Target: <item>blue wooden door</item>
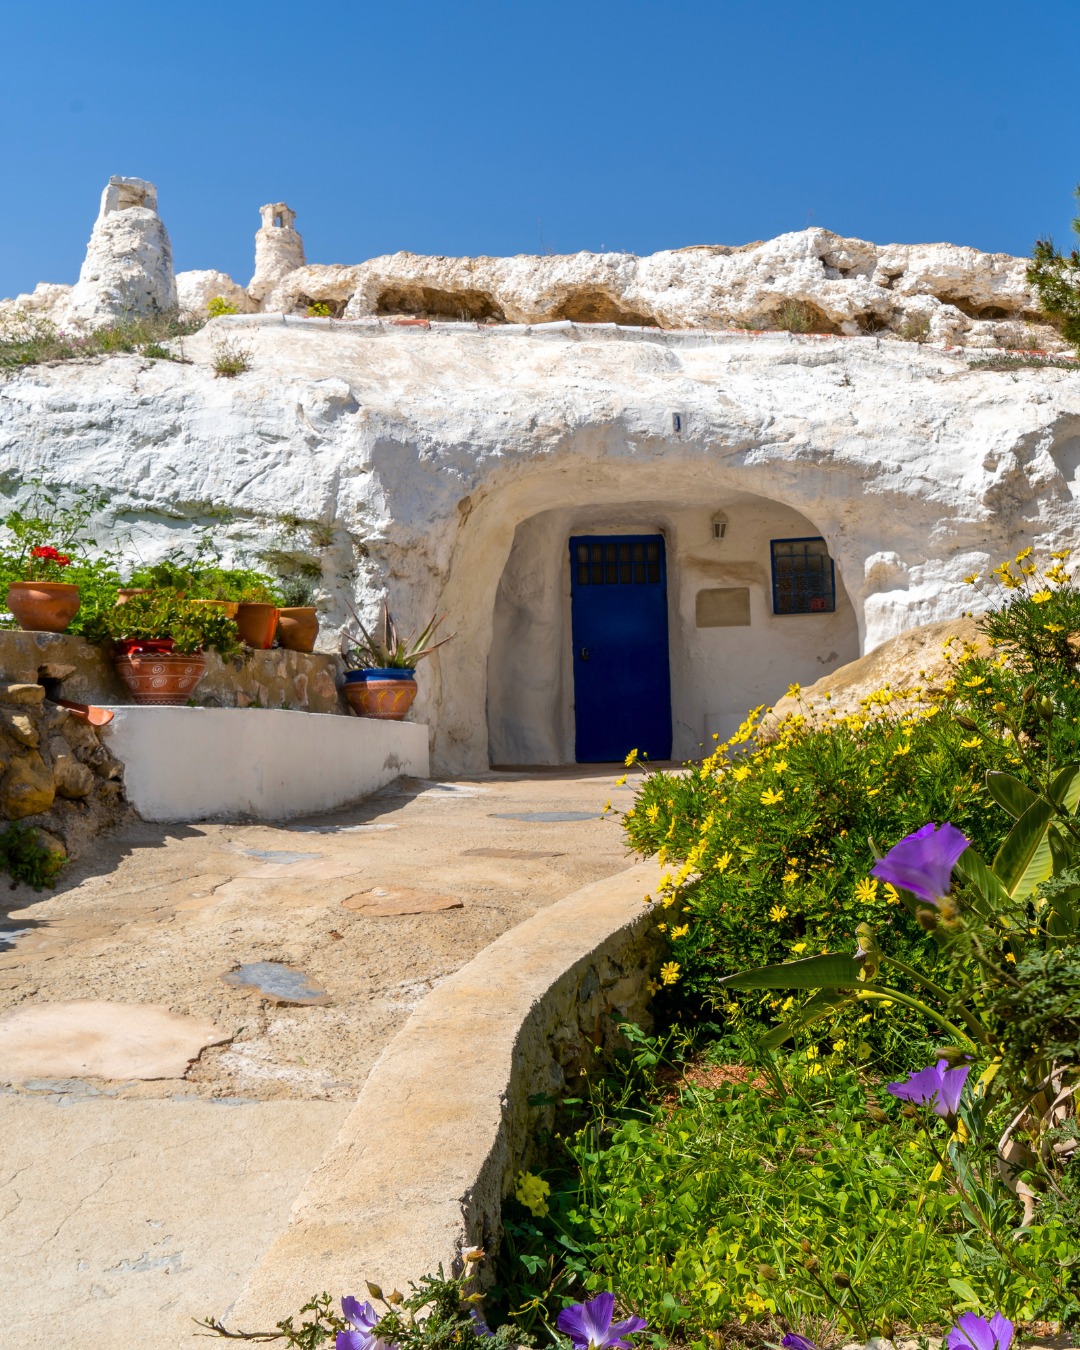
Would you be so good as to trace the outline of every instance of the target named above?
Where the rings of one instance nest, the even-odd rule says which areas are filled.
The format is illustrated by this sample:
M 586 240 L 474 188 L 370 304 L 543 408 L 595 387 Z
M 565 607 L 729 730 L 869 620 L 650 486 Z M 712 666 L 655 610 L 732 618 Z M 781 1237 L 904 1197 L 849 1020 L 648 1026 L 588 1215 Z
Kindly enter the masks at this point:
M 634 748 L 654 761 L 670 759 L 672 740 L 665 555 L 664 540 L 660 535 L 629 535 L 621 536 L 579 536 L 570 538 L 576 744 L 576 760 L 584 763 L 621 761 Z

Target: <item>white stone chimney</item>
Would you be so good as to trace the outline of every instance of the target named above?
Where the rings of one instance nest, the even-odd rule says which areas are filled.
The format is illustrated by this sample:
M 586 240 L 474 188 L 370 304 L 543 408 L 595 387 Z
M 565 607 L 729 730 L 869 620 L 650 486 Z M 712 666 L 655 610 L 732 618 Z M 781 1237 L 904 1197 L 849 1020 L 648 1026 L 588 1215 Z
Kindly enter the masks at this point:
M 284 202 L 266 204 L 260 208 L 262 224 L 255 237 L 255 273 L 247 289 L 250 296 L 261 303 L 284 277 L 296 269 L 305 265 L 306 260 L 301 235 L 294 229 L 295 213 Z
M 171 246 L 165 226 L 157 214 L 157 190 L 155 184 L 136 178 L 113 176 L 105 189 L 78 280 L 69 297 L 70 318 L 82 323 L 99 324 L 127 316 L 176 309 L 177 301 Z

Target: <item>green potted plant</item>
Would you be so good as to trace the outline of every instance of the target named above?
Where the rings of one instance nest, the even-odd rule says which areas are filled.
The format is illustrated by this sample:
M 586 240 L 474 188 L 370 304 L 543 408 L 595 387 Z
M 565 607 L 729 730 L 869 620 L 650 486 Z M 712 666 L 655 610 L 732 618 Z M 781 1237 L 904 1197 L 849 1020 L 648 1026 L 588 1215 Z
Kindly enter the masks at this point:
M 79 586 L 60 580 L 73 560 L 50 545 L 39 545 L 29 549 L 22 571 L 23 579 L 8 583 L 7 606 L 22 630 L 54 632 L 65 632 L 80 607 Z
M 277 634 L 278 641 L 282 647 L 295 651 L 309 653 L 313 651 L 319 628 L 317 612 L 314 602 L 314 589 L 310 581 L 302 575 L 286 578 L 281 584 L 282 605 L 280 611 Z
M 415 668 L 418 662 L 452 639 L 454 635 L 434 641 L 435 634 L 443 619 L 434 616 L 418 635 L 401 639 L 384 602 L 381 633 L 369 634 L 355 611 L 351 611 L 360 631 L 360 638 L 346 632 L 345 637 L 354 644 L 343 653 L 347 668 L 342 691 L 357 715 L 390 720 L 402 720 L 416 697 Z
M 267 649 L 272 646 L 277 629 L 280 610 L 278 602 L 280 598 L 273 580 L 252 572 L 239 588 L 239 607 L 235 618 L 241 641 L 247 646 L 257 649 Z
M 30 485 L 32 492 L 24 507 L 7 512 L 1 523 L 7 536 L 0 548 L 0 575 L 6 583 L 7 606 L 22 630 L 64 632 L 80 608 L 80 592 L 68 569 L 75 563 L 74 571 L 86 570 L 89 565 L 72 556 L 95 544 L 89 536 L 90 520 L 105 500 L 91 489 L 76 490 L 63 505 L 58 496 L 36 479 Z
M 223 611 L 178 597 L 173 591 L 143 591 L 100 615 L 89 637 L 112 640 L 115 668 L 138 705 L 181 705 L 187 702 L 206 670 L 205 652 L 212 650 L 224 657 L 233 654 L 239 647 L 236 624 Z

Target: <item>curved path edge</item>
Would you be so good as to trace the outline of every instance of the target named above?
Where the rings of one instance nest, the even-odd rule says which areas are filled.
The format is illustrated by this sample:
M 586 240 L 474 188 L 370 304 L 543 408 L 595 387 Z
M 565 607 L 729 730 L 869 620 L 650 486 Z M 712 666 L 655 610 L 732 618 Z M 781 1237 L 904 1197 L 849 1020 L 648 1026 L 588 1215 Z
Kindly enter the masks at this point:
M 533 1093 L 554 1093 L 593 1058 L 594 1047 L 615 1037 L 618 1020 L 647 1021 L 648 979 L 657 962 L 659 939 L 643 897 L 654 892 L 661 869 L 649 861 L 584 887 L 509 930 L 429 994 L 377 1060 L 342 1130 L 296 1199 L 288 1224 L 261 1259 L 227 1316 L 229 1326 L 262 1329 L 295 1312 L 315 1293 L 362 1293 L 364 1279 L 400 1289 L 439 1266 L 458 1268 L 462 1249 L 477 1243 L 492 1251 L 500 1235 L 500 1204 L 527 1155 L 540 1112 L 527 1101 Z

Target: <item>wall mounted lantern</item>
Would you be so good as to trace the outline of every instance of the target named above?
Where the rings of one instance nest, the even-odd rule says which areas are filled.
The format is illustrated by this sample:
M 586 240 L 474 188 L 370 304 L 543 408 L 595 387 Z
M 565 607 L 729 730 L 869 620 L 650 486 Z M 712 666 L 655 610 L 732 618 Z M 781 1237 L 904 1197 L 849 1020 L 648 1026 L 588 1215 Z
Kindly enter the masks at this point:
M 722 511 L 718 511 L 712 517 L 712 535 L 714 539 L 718 541 L 724 539 L 728 524 L 728 519 Z

